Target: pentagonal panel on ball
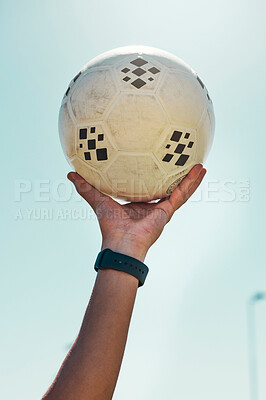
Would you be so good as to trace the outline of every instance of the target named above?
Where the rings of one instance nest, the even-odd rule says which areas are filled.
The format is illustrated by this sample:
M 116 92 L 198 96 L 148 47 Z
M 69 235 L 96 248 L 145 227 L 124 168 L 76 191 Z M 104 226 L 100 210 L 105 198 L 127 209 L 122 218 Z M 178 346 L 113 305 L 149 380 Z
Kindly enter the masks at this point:
M 89 71 L 80 77 L 73 87 L 70 99 L 72 110 L 78 124 L 89 121 L 96 121 L 101 120 L 111 104 L 116 95 L 118 94 L 116 86 L 113 80 L 112 75 L 109 69 L 104 70 L 97 70 Z
M 185 168 L 195 159 L 195 155 L 197 150 L 196 131 L 176 126 L 172 126 L 165 135 L 162 140 L 158 145 L 154 153 L 156 157 L 167 173 L 178 173 Z
M 146 55 L 132 54 L 129 58 L 125 59 L 117 65 L 115 69 L 117 76 L 117 81 L 122 91 L 132 91 L 141 92 L 154 91 L 158 84 L 164 73 L 164 68 L 153 60 L 151 57 L 147 57 Z
M 101 124 L 93 123 L 89 124 L 80 125 L 77 129 L 76 134 L 76 152 L 77 156 L 89 166 L 98 169 L 104 169 L 110 161 L 114 155 L 116 151 L 115 147 L 112 145 L 106 132 Z
M 165 173 L 163 169 L 152 154 L 140 154 L 134 153 L 118 152 L 117 156 L 107 168 L 105 172 L 105 176 L 113 190 L 114 195 L 129 201 L 146 201 L 158 198 L 158 192 L 160 192 L 160 188 L 165 176 Z
M 149 151 L 153 148 L 153 144 L 159 139 L 162 132 L 168 124 L 166 116 L 161 106 L 153 95 L 139 95 L 128 93 L 126 93 L 121 95 L 114 105 L 106 119 L 106 122 L 113 138 L 119 150 L 145 152 Z

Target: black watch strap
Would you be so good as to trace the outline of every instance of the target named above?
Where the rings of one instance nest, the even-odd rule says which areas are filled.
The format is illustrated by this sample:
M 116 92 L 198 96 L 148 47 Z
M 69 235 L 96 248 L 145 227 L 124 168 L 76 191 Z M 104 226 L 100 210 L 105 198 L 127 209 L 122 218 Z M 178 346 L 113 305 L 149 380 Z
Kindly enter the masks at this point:
M 121 253 L 115 252 L 109 249 L 103 249 L 98 255 L 94 267 L 95 270 L 98 271 L 98 269 L 104 270 L 107 269 L 113 269 L 127 273 L 135 277 L 139 280 L 139 287 L 143 285 L 149 270 L 145 264 L 138 260 L 134 258 L 127 255 Z

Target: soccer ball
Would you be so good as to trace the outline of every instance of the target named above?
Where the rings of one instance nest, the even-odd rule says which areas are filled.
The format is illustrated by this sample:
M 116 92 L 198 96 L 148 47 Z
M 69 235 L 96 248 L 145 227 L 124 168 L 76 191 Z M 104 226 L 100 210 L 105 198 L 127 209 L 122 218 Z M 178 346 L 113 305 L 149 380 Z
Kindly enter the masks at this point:
M 129 201 L 147 201 L 167 197 L 195 164 L 204 162 L 211 146 L 214 132 L 214 115 L 212 101 L 204 84 L 195 72 L 180 59 L 171 54 L 161 50 L 144 46 L 130 46 L 116 49 L 105 53 L 91 60 L 72 80 L 63 98 L 59 114 L 59 129 L 62 146 L 67 159 L 72 167 L 85 179 L 97 189 L 111 196 Z

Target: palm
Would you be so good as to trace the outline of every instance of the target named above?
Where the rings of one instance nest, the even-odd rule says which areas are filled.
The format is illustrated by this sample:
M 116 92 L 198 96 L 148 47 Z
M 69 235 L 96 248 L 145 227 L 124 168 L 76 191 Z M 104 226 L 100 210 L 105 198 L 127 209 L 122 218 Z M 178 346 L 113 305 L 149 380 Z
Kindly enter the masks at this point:
M 156 214 L 156 212 L 160 210 L 158 204 L 152 203 L 129 203 L 122 206 L 122 210 L 124 214 L 125 215 L 126 215 L 129 221 L 131 221 L 134 225 L 134 223 L 141 224 L 145 221 L 152 215 Z
M 121 205 L 111 198 L 101 193 L 90 185 L 81 177 L 75 173 L 71 173 L 67 176 L 75 185 L 78 192 L 93 208 L 98 218 L 103 237 L 103 239 L 107 237 L 114 236 L 129 240 L 133 237 L 145 246 L 149 248 L 160 235 L 165 225 L 171 218 L 174 212 L 186 202 L 188 198 L 192 195 L 202 181 L 206 171 L 201 165 L 196 165 L 173 192 L 169 198 L 161 200 L 157 203 L 129 203 Z
M 165 210 L 161 206 L 162 203 L 130 203 L 122 205 L 115 202 L 114 203 L 105 204 L 109 217 L 105 218 L 99 220 L 103 234 L 110 229 L 122 232 L 126 234 L 134 235 L 151 245 L 155 241 L 162 231 L 165 225 L 168 221 L 169 217 Z

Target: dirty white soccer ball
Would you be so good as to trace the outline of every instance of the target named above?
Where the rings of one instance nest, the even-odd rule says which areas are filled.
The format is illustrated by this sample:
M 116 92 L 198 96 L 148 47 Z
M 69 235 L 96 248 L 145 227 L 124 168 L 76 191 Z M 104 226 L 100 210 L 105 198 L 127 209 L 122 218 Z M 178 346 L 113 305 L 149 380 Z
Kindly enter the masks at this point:
M 111 196 L 130 201 L 147 201 L 168 196 L 195 164 L 204 162 L 211 146 L 214 132 L 214 115 L 212 102 L 205 86 L 196 73 L 180 59 L 169 53 L 153 48 L 141 46 L 131 46 L 116 49 L 105 53 L 91 60 L 72 80 L 63 98 L 59 115 L 59 129 L 62 146 L 69 163 L 82 177 L 99 190 Z

